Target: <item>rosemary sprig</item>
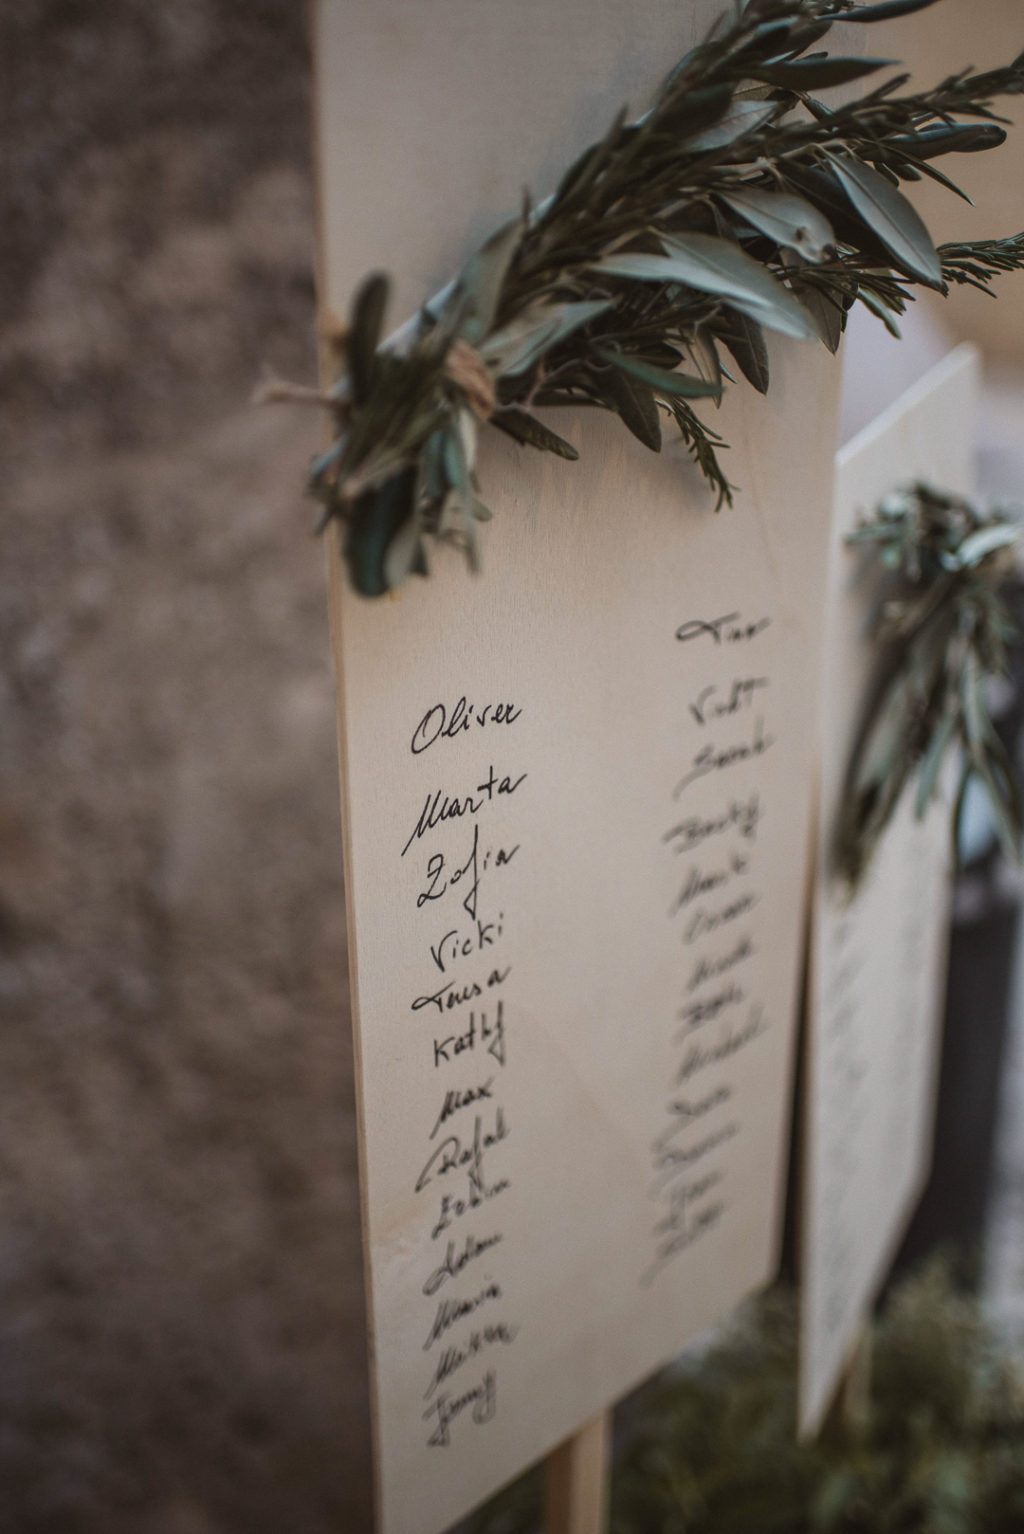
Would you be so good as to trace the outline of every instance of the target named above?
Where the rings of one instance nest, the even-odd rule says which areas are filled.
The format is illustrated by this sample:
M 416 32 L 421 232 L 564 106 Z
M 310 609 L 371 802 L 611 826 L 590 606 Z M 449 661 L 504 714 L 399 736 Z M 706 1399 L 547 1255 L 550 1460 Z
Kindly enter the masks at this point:
M 991 105 L 997 96 L 1024 92 L 1024 55 L 1002 70 L 954 75 L 929 91 L 901 95 L 907 76 L 890 78 L 856 102 L 830 109 L 816 93 L 878 71 L 888 60 L 833 57 L 815 49 L 836 21 L 872 22 L 926 8 L 933 0 L 854 5 L 849 0 L 751 0 L 730 10 L 669 75 L 647 114 L 632 122 L 622 110 L 606 134 L 571 165 L 553 195 L 502 226 L 400 336 L 381 345 L 388 281 L 376 274 L 355 295 L 345 341 L 345 372 L 329 395 L 335 441 L 312 465 L 309 489 L 324 503 L 323 521 L 340 520 L 351 579 L 363 594 L 378 595 L 414 572 L 426 574 L 426 539 L 453 538 L 476 558 L 476 524 L 488 516 L 473 469 L 478 425 L 486 420 L 522 443 L 575 459 L 577 452 L 533 411 L 567 403 L 611 410 L 650 450 L 660 449 L 663 418 L 670 417 L 718 501 L 731 503 L 732 489 L 718 456 L 726 445 L 698 413 L 704 401 L 718 402 L 735 369 L 762 393 L 770 384 L 765 329 L 837 347 L 852 303 L 862 302 L 898 335 L 897 319 L 919 285 L 945 293 L 954 282 L 987 288 L 994 274 L 1024 266 L 1024 238 L 935 247 L 921 219 L 899 191 L 900 182 L 930 176 L 958 190 L 932 162 L 945 154 L 987 150 L 1005 138 Z
M 963 756 L 953 826 L 958 827 L 969 780 L 976 776 L 987 791 L 1000 841 L 1009 855 L 1020 860 L 1024 810 L 1014 768 L 993 726 L 986 700 L 987 679 L 1006 674 L 1008 645 L 1019 636 L 1000 588 L 1013 573 L 1022 527 L 1004 511 L 981 514 L 965 501 L 919 483 L 886 497 L 874 518 L 858 528 L 847 541 L 874 549 L 886 574 L 872 633 L 880 648 L 878 674 L 850 760 L 833 847 L 835 872 L 854 889 L 860 883 L 882 834 L 911 780 L 916 776 L 915 807 L 921 817 L 937 791 L 948 751 L 959 748 Z

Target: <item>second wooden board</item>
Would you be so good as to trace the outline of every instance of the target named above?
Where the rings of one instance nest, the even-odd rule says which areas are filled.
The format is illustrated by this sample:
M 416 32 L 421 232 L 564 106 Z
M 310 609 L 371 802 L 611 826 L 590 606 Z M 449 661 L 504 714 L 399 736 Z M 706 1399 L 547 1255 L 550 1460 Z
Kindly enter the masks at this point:
M 971 494 L 977 357 L 965 346 L 950 356 L 838 455 L 823 691 L 821 820 L 812 949 L 802 1224 L 801 1428 L 806 1433 L 818 1428 L 866 1320 L 928 1172 L 950 897 L 949 804 L 939 801 L 919 820 L 908 792 L 883 837 L 863 885 L 852 902 L 829 874 L 830 845 L 850 752 L 878 659 L 867 633 L 875 587 L 863 579 L 864 561 L 845 541 L 859 519 L 872 516 L 883 496 L 918 479 L 962 496 Z

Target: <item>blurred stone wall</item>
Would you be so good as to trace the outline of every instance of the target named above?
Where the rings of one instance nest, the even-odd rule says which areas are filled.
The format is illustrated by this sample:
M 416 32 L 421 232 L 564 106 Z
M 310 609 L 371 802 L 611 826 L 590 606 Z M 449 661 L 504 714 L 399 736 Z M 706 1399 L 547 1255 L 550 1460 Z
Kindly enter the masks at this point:
M 333 706 L 320 549 L 300 484 L 320 423 L 289 408 L 255 411 L 248 402 L 264 361 L 297 378 L 314 376 L 307 48 L 302 7 L 285 0 L 42 1 L 0 13 L 0 356 L 3 487 L 0 550 L 0 1528 L 14 1534 L 316 1534 L 368 1528 L 369 1443 Z

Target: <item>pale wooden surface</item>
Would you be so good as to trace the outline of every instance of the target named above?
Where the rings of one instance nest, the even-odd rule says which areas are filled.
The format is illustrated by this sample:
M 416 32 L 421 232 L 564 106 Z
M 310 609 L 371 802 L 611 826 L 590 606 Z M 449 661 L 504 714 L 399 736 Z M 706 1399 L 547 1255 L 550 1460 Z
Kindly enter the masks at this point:
M 869 1317 L 853 1345 L 844 1371 L 837 1398 L 838 1409 L 847 1430 L 855 1432 L 865 1427 L 869 1419 L 873 1370 L 873 1332 Z
M 950 356 L 839 454 L 823 687 L 821 814 L 812 948 L 802 1215 L 801 1430 L 810 1433 L 819 1426 L 853 1352 L 928 1172 L 950 904 L 949 805 L 938 801 L 919 822 L 908 793 L 883 839 L 863 887 L 849 907 L 828 876 L 828 847 L 854 734 L 876 656 L 865 634 L 872 586 L 863 586 L 862 563 L 844 544 L 845 535 L 891 490 L 919 478 L 956 493 L 971 493 L 977 358 L 966 346 Z
M 738 504 L 716 516 L 705 488 L 676 449 L 650 456 L 615 423 L 559 413 L 557 424 L 583 451 L 573 466 L 489 440 L 478 467 L 496 518 L 484 531 L 482 576 L 474 580 L 451 550 L 395 601 L 365 602 L 344 589 L 334 562 L 331 599 L 339 686 L 344 828 L 361 1124 L 381 1525 L 389 1534 L 436 1534 L 646 1376 L 775 1272 L 780 1233 L 838 376 L 821 347 L 774 346 L 771 400 L 737 385 L 712 423 L 726 435 Z M 398 265 L 397 320 L 449 275 L 479 206 L 503 214 L 525 178 L 540 195 L 551 185 L 545 158 L 556 130 L 580 146 L 631 92 L 637 103 L 717 6 L 586 4 L 492 8 L 471 68 L 457 36 L 482 10 L 451 0 L 427 11 L 397 0 L 376 7 L 364 37 L 351 8 L 324 1 L 317 13 L 324 300 L 341 310 L 365 265 Z M 416 725 L 441 704 L 449 721 L 460 697 L 478 709 L 513 703 L 514 719 L 410 750 Z M 476 917 L 448 877 L 468 863 L 476 829 L 485 860 Z M 733 615 L 742 639 L 676 640 L 681 624 Z M 480 806 L 426 826 L 425 809 L 447 799 Z M 441 1173 L 431 1157 L 441 1142 L 470 1159 Z M 433 208 L 438 174 L 463 210 Z M 726 764 L 705 776 L 694 767 L 706 747 Z M 439 1307 L 448 1297 L 470 1307 L 448 1325 Z M 480 1095 L 446 1116 L 450 1093 Z
M 599 1413 L 549 1455 L 545 1467 L 545 1513 L 544 1534 L 607 1534 L 610 1494 L 612 1415 L 610 1409 Z

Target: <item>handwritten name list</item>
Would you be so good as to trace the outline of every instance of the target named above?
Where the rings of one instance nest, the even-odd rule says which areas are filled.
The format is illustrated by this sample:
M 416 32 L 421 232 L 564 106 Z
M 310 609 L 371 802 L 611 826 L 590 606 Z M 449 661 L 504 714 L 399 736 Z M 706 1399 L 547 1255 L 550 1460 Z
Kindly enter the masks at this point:
M 765 759 L 776 746 L 779 730 L 766 655 L 771 615 L 749 618 L 735 611 L 715 617 L 686 620 L 676 629 L 680 672 L 689 693 L 680 740 L 682 771 L 670 794 L 673 819 L 660 840 L 673 864 L 673 892 L 666 916 L 680 947 L 678 1003 L 670 1024 L 672 1063 L 663 1122 L 651 1144 L 654 1253 L 642 1279 L 648 1285 L 662 1268 L 718 1227 L 730 1207 L 728 1175 L 732 1142 L 743 1133 L 743 1108 L 738 1099 L 732 1063 L 768 1032 L 769 1021 L 759 984 L 757 912 L 765 892 L 757 835 L 765 812 Z
M 422 1225 L 425 1272 L 421 1287 L 424 1366 L 424 1441 L 429 1448 L 448 1449 L 461 1417 L 478 1427 L 493 1421 L 497 1409 L 501 1355 L 517 1341 L 520 1323 L 511 1308 L 516 1283 L 503 1260 L 506 1237 L 501 1208 L 513 1186 L 510 1150 L 513 1125 L 504 1084 L 515 1037 L 515 919 L 506 872 L 524 851 L 516 829 L 516 805 L 529 797 L 528 772 L 513 767 L 522 708 L 511 701 L 475 703 L 460 695 L 453 703 L 431 703 L 410 734 L 409 751 L 423 793 L 409 806 L 413 824 L 398 856 L 403 866 L 396 884 L 415 908 L 422 939 L 422 988 L 409 1000 L 433 1089 L 419 1143 L 410 1138 L 410 1178 Z M 466 780 L 464 763 L 475 757 L 488 763 Z M 462 742 L 453 773 L 452 742 Z

